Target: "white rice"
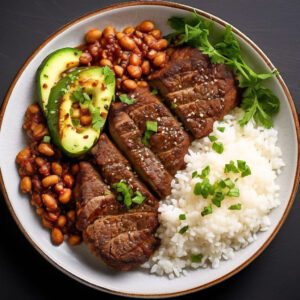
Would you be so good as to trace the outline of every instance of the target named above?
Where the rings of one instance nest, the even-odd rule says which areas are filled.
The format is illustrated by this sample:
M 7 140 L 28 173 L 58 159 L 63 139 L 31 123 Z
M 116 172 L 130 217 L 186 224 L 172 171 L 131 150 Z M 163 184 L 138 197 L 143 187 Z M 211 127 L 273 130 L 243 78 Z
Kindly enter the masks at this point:
M 270 221 L 268 215 L 272 209 L 279 205 L 279 186 L 274 182 L 284 164 L 281 158 L 281 149 L 276 145 L 278 132 L 274 129 L 267 129 L 255 126 L 250 122 L 242 129 L 237 121 L 241 115 L 241 109 L 235 109 L 231 114 L 226 116 L 222 122 L 215 122 L 213 134 L 224 146 L 224 152 L 219 154 L 212 150 L 212 144 L 207 137 L 193 142 L 185 159 L 187 165 L 186 169 L 177 173 L 172 183 L 172 194 L 160 203 L 160 226 L 157 234 L 161 241 L 161 246 L 143 267 L 150 268 L 150 272 L 160 275 L 167 275 L 171 279 L 186 273 L 186 269 L 193 269 L 210 267 L 217 268 L 221 260 L 227 260 L 233 258 L 234 252 L 245 247 L 250 243 L 256 240 L 256 233 L 269 229 Z M 236 185 L 241 195 L 237 198 L 225 198 L 220 208 L 213 205 L 213 213 L 202 217 L 201 213 L 204 207 L 212 202 L 208 199 L 193 194 L 194 185 L 201 179 L 191 177 L 194 170 L 200 172 L 209 164 L 211 170 L 209 176 L 211 182 L 229 177 L 233 180 L 238 177 Z M 224 174 L 224 166 L 231 161 L 244 160 L 251 169 L 251 175 L 243 178 L 235 173 Z M 203 255 L 201 262 L 191 263 L 191 255 Z M 242 210 L 228 210 L 229 206 L 238 203 L 242 204 Z M 186 225 L 190 226 L 184 234 L 180 234 L 179 230 Z M 186 214 L 186 220 L 179 220 L 179 214 Z M 216 129 L 221 126 L 226 128 L 223 133 Z

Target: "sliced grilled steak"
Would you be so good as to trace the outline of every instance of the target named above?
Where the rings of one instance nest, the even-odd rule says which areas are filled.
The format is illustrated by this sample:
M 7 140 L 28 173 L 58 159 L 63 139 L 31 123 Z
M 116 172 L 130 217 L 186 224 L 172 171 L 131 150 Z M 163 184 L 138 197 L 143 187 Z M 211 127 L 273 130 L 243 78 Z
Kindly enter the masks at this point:
M 91 151 L 95 159 L 95 161 L 104 180 L 110 185 L 123 181 L 130 185 L 133 191 L 140 191 L 146 198 L 142 205 L 132 208 L 141 211 L 157 211 L 158 207 L 158 201 L 149 191 L 146 187 L 139 179 L 132 169 L 128 161 L 120 152 L 116 147 L 109 139 L 106 134 L 101 134 L 101 135 L 97 143 Z
M 113 103 L 110 111 L 109 126 L 109 130 L 114 140 L 119 147 L 126 155 L 137 172 L 159 196 L 163 198 L 170 194 L 172 177 L 166 170 L 162 164 L 152 151 L 142 143 L 142 133 L 127 113 L 123 111 L 125 106 L 121 103 Z
M 77 227 L 83 231 L 84 240 L 93 253 L 99 256 L 109 265 L 120 270 L 126 271 L 138 266 L 148 260 L 159 245 L 159 240 L 155 238 L 154 234 L 158 226 L 157 205 L 150 206 L 148 201 L 145 205 L 146 209 L 138 208 L 144 205 L 137 206 L 132 210 L 128 210 L 119 202 L 102 181 L 100 176 L 89 163 L 81 161 L 77 184 L 77 190 L 80 203 L 80 207 L 78 211 L 78 218 Z
M 160 160 L 168 172 L 173 175 L 180 169 L 181 169 L 185 166 L 184 159 L 185 154 L 187 153 L 190 142 L 188 134 L 181 128 L 179 123 L 161 101 L 157 97 L 152 94 L 148 88 L 138 88 L 128 96 L 136 100 L 135 104 L 129 105 L 123 105 L 123 111 L 127 113 L 139 129 L 141 133 L 144 133 L 146 129 L 146 121 L 157 121 L 158 129 L 157 133 L 153 133 L 149 141 L 150 149 Z
M 238 104 L 238 95 L 233 72 L 227 66 L 220 64 L 211 64 L 207 56 L 203 54 L 195 48 L 185 47 L 174 50 L 169 62 L 165 67 L 151 75 L 151 84 L 155 87 L 159 89 L 160 93 L 164 96 L 165 100 L 183 123 L 186 129 L 190 131 L 196 139 L 206 136 L 212 131 L 214 121 L 221 119 L 233 108 Z

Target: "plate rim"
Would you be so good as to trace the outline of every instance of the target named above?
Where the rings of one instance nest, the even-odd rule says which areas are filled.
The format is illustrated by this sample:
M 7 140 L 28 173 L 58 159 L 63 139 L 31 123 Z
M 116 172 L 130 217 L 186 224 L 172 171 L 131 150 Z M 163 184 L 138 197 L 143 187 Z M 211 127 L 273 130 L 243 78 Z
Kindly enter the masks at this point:
M 93 284 L 75 275 L 54 261 L 39 248 L 31 238 L 17 217 L 12 206 L 5 187 L 2 175 L 2 171 L 0 167 L 0 186 L 7 206 L 15 222 L 23 234 L 36 251 L 55 267 L 68 276 L 83 284 L 98 290 L 112 294 L 126 297 L 141 298 L 164 298 L 175 297 L 192 293 L 199 291 L 217 284 L 231 277 L 239 272 L 246 267 L 258 257 L 268 246 L 275 237 L 285 221 L 289 213 L 294 202 L 300 179 L 300 126 L 297 111 L 291 94 L 281 75 L 276 75 L 278 81 L 281 86 L 288 101 L 292 113 L 294 126 L 295 126 L 298 146 L 297 166 L 292 191 L 286 208 L 280 220 L 275 228 L 263 245 L 250 257 L 243 263 L 230 272 L 205 284 L 189 289 L 171 293 L 155 294 L 125 293 L 127 292 L 116 291 Z M 32 52 L 19 69 L 11 83 L 5 95 L 0 112 L 0 132 L 1 130 L 3 118 L 12 92 L 18 80 L 28 65 L 39 52 L 55 37 L 74 25 L 81 21 L 108 11 L 126 7 L 131 7 L 140 5 L 151 6 L 162 6 L 175 8 L 190 12 L 195 11 L 201 15 L 225 27 L 228 23 L 215 15 L 194 7 L 173 2 L 163 1 L 132 1 L 130 2 L 117 3 L 87 13 L 67 23 L 50 35 Z M 275 68 L 265 53 L 249 38 L 235 27 L 231 25 L 234 33 L 242 39 L 255 50 L 255 51 L 271 69 Z

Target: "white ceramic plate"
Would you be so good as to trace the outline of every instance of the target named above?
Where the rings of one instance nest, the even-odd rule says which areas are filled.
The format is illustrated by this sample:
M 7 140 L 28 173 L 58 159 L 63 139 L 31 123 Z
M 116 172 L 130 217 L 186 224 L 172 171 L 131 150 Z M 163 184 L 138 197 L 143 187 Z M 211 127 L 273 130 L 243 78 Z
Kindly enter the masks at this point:
M 19 179 L 15 162 L 15 156 L 24 145 L 24 134 L 21 129 L 24 113 L 27 107 L 34 99 L 34 78 L 37 67 L 48 54 L 59 48 L 80 45 L 85 32 L 92 27 L 102 28 L 110 24 L 120 29 L 131 24 L 135 25 L 145 19 L 154 20 L 158 26 L 165 34 L 169 30 L 166 24 L 167 19 L 174 15 L 183 15 L 189 13 L 193 8 L 172 3 L 160 2 L 132 2 L 117 5 L 97 11 L 80 18 L 64 27 L 47 39 L 28 59 L 17 75 L 8 92 L 1 111 L 0 158 L 2 189 L 11 212 L 16 222 L 24 234 L 34 247 L 40 253 L 52 264 L 71 277 L 81 282 L 97 289 L 117 294 L 140 297 L 169 297 L 192 292 L 215 284 L 233 275 L 243 268 L 261 253 L 275 236 L 285 219 L 292 204 L 297 188 L 299 175 L 298 154 L 299 127 L 295 108 L 288 90 L 280 76 L 269 81 L 269 85 L 278 96 L 281 102 L 281 110 L 275 121 L 275 126 L 279 132 L 279 144 L 283 152 L 283 156 L 286 166 L 278 179 L 281 189 L 280 197 L 281 206 L 273 211 L 270 216 L 272 223 L 270 230 L 258 235 L 258 240 L 243 250 L 238 252 L 233 260 L 221 263 L 219 269 L 210 269 L 191 271 L 187 276 L 172 280 L 149 274 L 145 271 L 138 270 L 126 273 L 117 272 L 105 267 L 101 262 L 90 253 L 84 245 L 70 248 L 66 243 L 59 247 L 55 247 L 51 244 L 48 232 L 41 225 L 26 197 L 19 193 L 18 185 Z M 234 30 L 239 39 L 242 49 L 250 64 L 260 71 L 273 69 L 274 67 L 263 52 L 251 41 L 235 28 Z M 202 11 L 197 10 L 199 14 L 214 20 L 218 29 L 222 28 L 226 23 L 218 18 Z

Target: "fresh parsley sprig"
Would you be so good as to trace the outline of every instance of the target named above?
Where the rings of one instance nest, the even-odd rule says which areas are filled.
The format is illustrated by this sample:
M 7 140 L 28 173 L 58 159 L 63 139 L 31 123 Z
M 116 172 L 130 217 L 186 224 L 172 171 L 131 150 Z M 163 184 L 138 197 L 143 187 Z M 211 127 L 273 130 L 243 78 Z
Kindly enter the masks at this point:
M 245 112 L 243 116 L 239 121 L 240 125 L 244 127 L 252 118 L 259 125 L 269 128 L 273 126 L 272 117 L 278 113 L 280 106 L 279 98 L 269 89 L 263 85 L 263 81 L 278 73 L 276 70 L 268 73 L 257 73 L 251 68 L 247 64 L 243 58 L 239 43 L 234 35 L 230 26 L 226 26 L 226 29 L 221 40 L 214 44 L 210 41 L 210 34 L 212 23 L 202 18 L 196 12 L 186 17 L 171 17 L 168 21 L 169 26 L 175 31 L 167 36 L 169 42 L 175 45 L 187 44 L 197 48 L 211 59 L 212 63 L 222 63 L 231 66 L 234 70 L 237 76 L 239 82 L 239 86 L 244 89 L 241 106 Z

